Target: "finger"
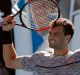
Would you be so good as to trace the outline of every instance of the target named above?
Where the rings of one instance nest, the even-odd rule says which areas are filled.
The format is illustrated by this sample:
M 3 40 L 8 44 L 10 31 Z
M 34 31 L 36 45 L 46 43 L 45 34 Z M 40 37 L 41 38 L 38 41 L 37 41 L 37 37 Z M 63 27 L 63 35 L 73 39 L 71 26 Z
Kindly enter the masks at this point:
M 15 26 L 16 22 L 13 18 L 14 17 L 8 16 L 4 18 L 3 21 L 3 30 L 8 31 L 12 30 Z
M 13 17 L 12 16 L 8 16 L 4 18 L 3 19 L 3 23 L 4 25 L 8 24 L 12 24 L 11 23 L 13 19 Z
M 15 22 L 17 21 L 13 20 L 10 22 L 14 25 L 17 23 Z
M 8 24 L 12 24 L 13 17 L 11 16 L 7 16 L 7 22 Z
M 3 25 L 7 25 L 8 24 L 7 20 L 8 22 L 8 17 L 4 17 L 6 18 L 3 18 Z

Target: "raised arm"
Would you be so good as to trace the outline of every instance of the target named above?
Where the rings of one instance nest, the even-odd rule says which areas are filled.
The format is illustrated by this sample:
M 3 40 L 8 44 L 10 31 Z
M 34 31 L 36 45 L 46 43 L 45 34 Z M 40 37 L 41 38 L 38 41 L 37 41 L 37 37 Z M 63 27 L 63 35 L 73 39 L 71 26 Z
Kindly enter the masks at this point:
M 2 34 L 3 38 L 3 56 L 5 63 L 5 65 L 9 68 L 17 69 L 18 68 L 22 68 L 20 61 L 21 58 L 19 56 L 18 58 L 15 50 L 15 49 L 13 45 L 13 43 L 11 39 L 12 35 L 11 37 L 12 29 L 12 27 L 13 29 L 15 25 L 15 21 L 13 19 L 12 21 L 9 15 L 8 17 L 4 18 L 3 21 L 3 36 Z M 7 23 L 10 21 L 10 24 Z

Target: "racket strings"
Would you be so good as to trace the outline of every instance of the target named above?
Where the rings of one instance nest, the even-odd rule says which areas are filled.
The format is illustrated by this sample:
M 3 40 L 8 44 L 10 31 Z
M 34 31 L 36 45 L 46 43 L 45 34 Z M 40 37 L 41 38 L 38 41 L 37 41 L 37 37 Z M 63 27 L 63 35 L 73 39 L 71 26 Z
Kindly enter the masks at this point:
M 32 3 L 33 11 L 34 12 L 35 12 L 33 15 L 34 20 L 33 18 L 33 20 L 37 22 L 36 26 L 37 25 L 36 27 L 38 28 L 41 27 L 39 28 L 46 27 L 46 25 L 48 25 L 51 20 L 48 16 L 50 16 L 48 15 L 54 12 L 54 10 L 55 6 L 52 2 L 44 0 L 40 0 L 42 1 L 37 2 L 33 4 Z M 34 17 L 35 14 L 35 19 Z M 37 17 L 37 15 L 38 15 L 38 16 Z
M 23 11 L 26 13 L 27 11 L 28 14 L 26 15 L 30 14 L 29 15 L 31 23 L 29 21 L 29 24 L 27 26 L 29 28 L 31 28 L 35 30 L 40 30 L 38 29 L 43 30 L 45 30 L 49 28 L 50 27 L 49 24 L 50 22 L 58 17 L 58 9 L 56 5 L 54 4 L 55 3 L 50 0 L 38 0 L 40 1 L 36 1 L 29 4 L 25 7 Z M 23 18 L 24 25 L 25 24 L 26 26 L 26 21 L 25 22 Z M 27 19 L 28 16 L 26 16 L 25 20 L 26 19 Z M 26 10 L 26 11 L 25 12 L 25 10 Z

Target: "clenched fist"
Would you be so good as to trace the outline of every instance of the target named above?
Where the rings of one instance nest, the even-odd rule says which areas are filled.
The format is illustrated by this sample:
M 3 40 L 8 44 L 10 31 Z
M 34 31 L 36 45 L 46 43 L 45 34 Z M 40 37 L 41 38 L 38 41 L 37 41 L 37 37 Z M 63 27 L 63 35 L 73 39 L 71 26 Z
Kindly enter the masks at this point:
M 2 24 L 3 31 L 11 31 L 15 26 L 16 21 L 14 19 L 12 16 L 8 16 L 4 18 L 3 19 L 3 24 L 2 22 L 3 26 Z

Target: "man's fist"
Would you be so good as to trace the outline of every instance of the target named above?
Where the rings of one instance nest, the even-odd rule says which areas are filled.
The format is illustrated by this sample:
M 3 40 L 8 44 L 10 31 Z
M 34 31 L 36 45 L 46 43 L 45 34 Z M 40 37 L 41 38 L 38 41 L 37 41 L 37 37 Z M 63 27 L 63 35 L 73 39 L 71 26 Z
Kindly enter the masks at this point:
M 3 31 L 11 31 L 15 26 L 16 22 L 12 16 L 8 16 L 4 18 L 3 19 L 3 24 L 2 22 L 3 26 L 2 24 Z

